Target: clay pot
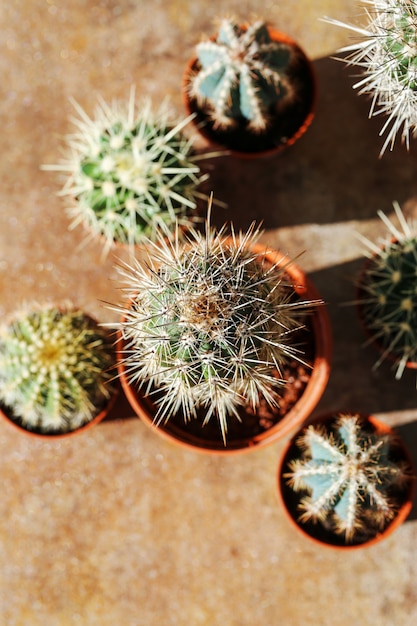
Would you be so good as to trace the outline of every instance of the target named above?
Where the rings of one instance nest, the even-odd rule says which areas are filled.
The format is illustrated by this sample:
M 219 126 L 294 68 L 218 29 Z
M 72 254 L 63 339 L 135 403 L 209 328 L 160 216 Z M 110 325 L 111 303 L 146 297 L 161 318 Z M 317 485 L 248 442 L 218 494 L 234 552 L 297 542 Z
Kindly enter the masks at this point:
M 308 314 L 306 322 L 308 329 L 299 339 L 309 342 L 301 347 L 313 367 L 302 367 L 297 363 L 288 375 L 294 377 L 289 382 L 285 370 L 283 377 L 288 381 L 284 388 L 283 403 L 287 405 L 283 414 L 274 415 L 272 410 L 262 406 L 262 415 L 254 415 L 250 410 L 243 407 L 240 412 L 242 423 L 232 417 L 228 424 L 227 446 L 223 442 L 217 421 L 214 415 L 206 425 L 202 426 L 203 419 L 194 419 L 185 424 L 183 416 L 179 414 L 171 416 L 167 422 L 156 425 L 154 421 L 156 410 L 154 402 L 140 389 L 130 384 L 123 362 L 123 341 L 120 335 L 117 343 L 119 375 L 123 389 L 132 407 L 138 416 L 157 433 L 169 440 L 196 451 L 220 454 L 228 454 L 254 450 L 272 443 L 281 438 L 304 421 L 311 413 L 324 392 L 330 374 L 331 342 L 330 322 L 325 306 L 319 305 Z M 308 300 L 319 300 L 320 297 L 315 287 L 302 270 L 281 253 L 273 251 L 266 252 L 262 244 L 251 248 L 269 262 L 283 265 L 300 298 Z M 296 378 L 301 368 L 301 379 Z
M 271 122 L 265 132 L 255 133 L 247 129 L 247 121 L 243 119 L 238 121 L 237 126 L 232 129 L 216 129 L 211 119 L 210 113 L 199 107 L 195 99 L 191 99 L 189 95 L 189 88 L 190 78 L 197 70 L 199 63 L 197 57 L 192 58 L 187 65 L 183 80 L 183 95 L 184 103 L 187 113 L 195 115 L 193 122 L 199 133 L 211 144 L 217 148 L 223 148 L 227 153 L 240 158 L 248 159 L 273 155 L 282 151 L 296 142 L 306 131 L 313 120 L 316 101 L 316 78 L 313 66 L 304 52 L 293 39 L 284 33 L 272 28 L 267 28 L 273 41 L 284 43 L 293 47 L 296 53 L 296 62 L 289 72 L 299 87 L 299 93 L 294 101 L 290 103 L 282 110 L 275 112 L 271 111 Z
M 311 522 L 302 523 L 298 520 L 299 512 L 298 505 L 304 494 L 300 492 L 296 492 L 288 485 L 284 476 L 289 470 L 289 462 L 301 454 L 296 444 L 296 441 L 309 424 L 331 423 L 340 412 L 333 413 L 319 416 L 307 422 L 291 439 L 285 447 L 279 464 L 277 476 L 278 497 L 283 509 L 290 524 L 300 534 L 318 546 L 344 551 L 367 547 L 377 544 L 392 534 L 406 519 L 411 512 L 415 490 L 415 479 L 411 457 L 406 447 L 396 434 L 395 439 L 395 451 L 393 451 L 393 459 L 406 462 L 410 469 L 409 479 L 397 495 L 400 504 L 395 517 L 389 522 L 383 530 L 371 535 L 347 542 L 343 535 L 336 534 L 319 522 L 315 523 Z M 390 426 L 372 416 L 358 414 L 369 425 L 370 431 L 383 435 L 387 434 L 392 435 L 394 431 Z M 343 412 L 343 414 L 356 415 L 358 413 L 351 413 Z

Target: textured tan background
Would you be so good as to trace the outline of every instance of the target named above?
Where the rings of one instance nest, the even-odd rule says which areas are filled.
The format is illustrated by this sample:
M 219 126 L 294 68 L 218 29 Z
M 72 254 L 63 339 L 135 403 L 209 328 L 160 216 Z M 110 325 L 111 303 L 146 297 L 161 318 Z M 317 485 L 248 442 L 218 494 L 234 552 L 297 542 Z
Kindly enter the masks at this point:
M 409 214 L 417 205 L 416 144 L 409 155 L 401 145 L 378 161 L 380 120 L 367 120 L 368 103 L 353 92 L 351 72 L 328 56 L 349 40 L 349 34 L 318 21 L 325 13 L 340 19 L 356 18 L 357 4 L 343 0 L 286 0 L 266 2 L 201 0 L 95 1 L 14 0 L 0 3 L 0 316 L 12 311 L 21 301 L 70 298 L 105 322 L 113 318 L 100 301 L 119 301 L 112 257 L 102 262 L 98 244 L 80 249 L 81 231 L 70 231 L 55 176 L 40 171 L 40 164 L 57 161 L 61 136 L 71 130 L 69 97 L 74 97 L 92 114 L 97 93 L 107 99 L 127 97 L 131 84 L 157 101 L 169 94 L 179 115 L 183 114 L 180 86 L 184 66 L 202 32 L 211 34 L 215 16 L 233 13 L 242 21 L 256 12 L 296 39 L 314 61 L 319 89 L 316 117 L 307 134 L 283 155 L 254 163 L 223 158 L 213 163 L 211 186 L 217 196 L 229 204 L 228 210 L 215 212 L 215 222 L 232 219 L 243 229 L 254 219 L 264 221 L 264 240 L 293 256 L 305 250 L 300 262 L 318 286 L 329 305 L 335 336 L 333 368 L 329 386 L 316 412 L 332 408 L 370 411 L 398 426 L 416 455 L 416 376 L 408 371 L 400 383 L 395 382 L 387 365 L 372 373 L 373 351 L 360 348 L 363 340 L 353 309 L 342 305 L 353 297 L 352 279 L 360 266 L 361 249 L 354 231 L 375 235 L 384 230 L 375 215 L 378 208 L 391 213 L 391 200 L 398 200 Z M 347 555 L 312 546 L 289 526 L 276 498 L 275 472 L 284 442 L 244 456 L 207 458 L 175 447 L 150 432 L 121 401 L 113 415 L 127 419 L 109 420 L 73 440 L 54 442 L 33 441 L 0 423 L 0 625 L 11 626 L 414 626 L 417 622 L 417 528 L 414 510 L 409 521 L 382 545 Z

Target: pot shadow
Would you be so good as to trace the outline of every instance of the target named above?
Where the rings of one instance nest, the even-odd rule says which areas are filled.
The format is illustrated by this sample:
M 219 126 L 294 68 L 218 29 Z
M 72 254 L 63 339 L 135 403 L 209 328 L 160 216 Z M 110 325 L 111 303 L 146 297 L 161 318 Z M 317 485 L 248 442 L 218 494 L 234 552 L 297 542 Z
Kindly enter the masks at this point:
M 377 209 L 390 210 L 392 199 L 401 203 L 413 196 L 417 196 L 416 159 L 416 148 L 412 145 L 409 153 L 399 139 L 391 153 L 388 149 L 381 159 L 378 157 L 384 140 L 378 135 L 385 120 L 381 116 L 368 119 L 370 102 L 365 96 L 359 96 L 352 87 L 356 79 L 351 76 L 353 69 L 329 57 L 324 57 L 313 62 L 317 80 L 317 97 L 315 117 L 309 129 L 295 144 L 275 156 L 248 160 L 230 156 L 216 158 L 210 165 L 210 177 L 208 184 L 215 197 L 227 204 L 227 209 L 213 208 L 212 221 L 217 228 L 225 222 L 233 222 L 237 230 L 247 228 L 252 221 L 262 222 L 265 229 L 308 223 L 325 223 L 374 217 Z
M 415 472 L 417 472 L 417 446 L 415 442 L 417 442 L 417 421 L 413 421 L 399 426 L 395 429 L 401 438 L 406 446 L 410 455 L 411 461 Z M 411 511 L 406 521 L 412 521 L 417 519 L 417 489 L 415 489 Z

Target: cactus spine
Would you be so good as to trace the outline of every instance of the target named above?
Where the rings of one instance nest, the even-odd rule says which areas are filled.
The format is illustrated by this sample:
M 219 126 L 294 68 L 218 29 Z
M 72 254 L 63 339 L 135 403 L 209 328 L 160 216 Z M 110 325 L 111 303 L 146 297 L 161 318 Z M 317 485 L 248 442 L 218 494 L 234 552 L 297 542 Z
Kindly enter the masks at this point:
M 389 229 L 389 237 L 378 246 L 367 238 L 362 238 L 371 255 L 359 280 L 359 289 L 363 293 L 359 302 L 361 318 L 370 334 L 370 339 L 382 348 L 381 358 L 376 362 L 375 368 L 389 355 L 395 358 L 396 378 L 400 379 L 408 362 L 417 363 L 417 230 L 412 222 L 406 220 L 398 203 L 394 203 L 395 212 L 399 222 L 399 229 L 381 210 L 377 213 Z
M 146 238 L 154 239 L 157 230 L 162 227 L 167 233 L 178 222 L 186 228 L 194 224 L 198 197 L 206 197 L 198 191 L 198 186 L 207 178 L 201 172 L 191 140 L 184 135 L 184 129 L 193 116 L 173 124 L 166 101 L 154 113 L 149 99 L 144 99 L 138 111 L 133 88 L 128 103 L 114 102 L 111 106 L 99 99 L 94 118 L 90 119 L 80 105 L 73 101 L 78 114 L 74 121 L 76 132 L 68 136 L 69 158 L 56 165 L 44 165 L 43 169 L 65 172 L 67 176 L 65 184 L 60 194 L 76 199 L 75 205 L 68 208 L 73 228 L 82 222 L 93 235 L 101 234 L 106 240 L 106 252 L 115 241 L 132 245 L 139 244 Z
M 223 128 L 233 126 L 240 117 L 248 121 L 248 129 L 259 133 L 267 128 L 270 108 L 278 102 L 292 97 L 293 92 L 286 73 L 292 57 L 291 48 L 286 44 L 272 41 L 265 23 L 259 20 L 245 29 L 229 20 L 222 19 L 216 39 L 200 42 L 196 48 L 200 68 L 192 79 L 190 86 L 190 95 L 196 99 L 200 107 L 208 105 L 215 127 Z
M 119 326 L 124 343 L 122 358 L 131 383 L 146 387 L 147 393 L 158 387 L 161 391 L 155 423 L 168 420 L 171 414 L 181 411 L 186 422 L 196 417 L 206 423 L 214 416 L 218 421 L 225 445 L 229 418 L 232 414 L 239 418 L 238 407 L 247 403 L 254 408 L 262 397 L 273 407 L 279 403 L 278 390 L 285 383 L 272 375 L 290 358 L 301 358 L 291 343 L 292 334 L 301 326 L 300 315 L 316 303 L 294 298 L 294 286 L 288 283 L 283 266 L 271 266 L 249 249 L 261 233 L 253 226 L 245 233 L 225 241 L 223 229 L 216 231 L 208 226 L 206 235 L 192 230 L 188 244 L 182 246 L 178 240 L 170 243 L 162 241 L 149 253 L 149 265 L 141 262 L 120 268 L 130 299 L 130 306 L 115 309 L 124 316 Z
M 370 5 L 370 10 L 365 10 L 366 28 L 355 27 L 333 19 L 325 18 L 327 22 L 349 29 L 361 36 L 361 40 L 341 49 L 340 52 L 349 52 L 348 56 L 343 58 L 349 65 L 357 65 L 363 69 L 364 77 L 354 85 L 359 94 L 371 95 L 372 100 L 370 116 L 384 114 L 387 118 L 381 130 L 381 135 L 386 134 L 386 138 L 381 150 L 381 156 L 389 146 L 392 151 L 396 136 L 400 133 L 403 141 L 409 149 L 410 137 L 416 135 L 417 123 L 417 4 L 415 0 L 363 0 L 364 5 Z
M 103 407 L 110 395 L 111 387 L 108 383 L 111 376 L 109 370 L 114 364 L 113 349 L 106 333 L 91 318 L 76 310 L 61 311 L 52 306 L 16 315 L 10 323 L 2 326 L 0 330 L 0 398 L 2 403 L 12 411 L 14 420 L 28 430 L 49 434 L 72 431 L 89 422 Z
M 393 442 L 391 436 L 370 431 L 358 415 L 348 415 L 340 414 L 330 427 L 324 424 L 310 425 L 295 442 L 301 451 L 301 456 L 289 462 L 290 472 L 284 475 L 294 491 L 303 493 L 299 506 L 301 513 L 299 517 L 300 523 L 319 522 L 335 533 L 344 535 L 347 541 L 353 541 L 361 531 L 381 531 L 393 518 L 398 508 L 392 496 L 392 486 L 404 484 L 409 477 L 408 465 L 395 463 L 390 460 L 390 453 Z

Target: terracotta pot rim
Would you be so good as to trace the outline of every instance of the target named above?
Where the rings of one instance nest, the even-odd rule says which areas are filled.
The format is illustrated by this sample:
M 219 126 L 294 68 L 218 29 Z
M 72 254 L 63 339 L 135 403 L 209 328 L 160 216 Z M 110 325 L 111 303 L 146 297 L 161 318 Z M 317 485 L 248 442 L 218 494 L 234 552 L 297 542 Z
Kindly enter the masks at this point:
M 343 539 L 337 540 L 339 536 L 335 535 L 335 543 L 331 543 L 308 531 L 306 527 L 297 521 L 295 511 L 293 516 L 287 503 L 284 493 L 285 484 L 283 479 L 284 467 L 290 452 L 295 445 L 296 440 L 308 425 L 322 423 L 328 420 L 336 420 L 339 415 L 357 415 L 362 419 L 366 421 L 378 432 L 382 434 L 395 433 L 396 429 L 370 414 L 358 411 L 342 410 L 324 412 L 307 420 L 285 445 L 278 464 L 277 477 L 277 495 L 289 524 L 300 534 L 317 546 L 336 551 L 349 551 L 367 548 L 379 543 L 389 536 L 405 522 L 413 507 L 413 500 L 416 490 L 416 477 L 411 456 L 403 440 L 398 438 L 398 443 L 402 453 L 412 471 L 409 481 L 407 492 L 395 516 L 382 531 L 378 532 L 367 540 L 359 543 L 343 543 Z
M 209 454 L 233 454 L 248 452 L 273 443 L 283 437 L 311 414 L 321 397 L 329 379 L 332 344 L 330 322 L 325 304 L 316 307 L 310 312 L 314 337 L 315 353 L 310 378 L 304 391 L 296 403 L 282 419 L 272 427 L 250 439 L 236 439 L 229 446 L 221 447 L 211 442 L 205 448 L 198 438 L 191 435 L 182 440 L 172 433 L 166 431 L 153 423 L 149 408 L 151 402 L 140 389 L 132 388 L 129 383 L 121 356 L 122 352 L 123 340 L 119 331 L 116 350 L 118 354 L 117 363 L 119 377 L 126 396 L 138 416 L 161 436 L 186 448 Z M 260 244 L 256 244 L 250 248 L 257 254 L 266 258 L 271 264 L 276 263 L 285 265 L 285 269 L 294 281 L 298 293 L 307 299 L 320 300 L 320 296 L 313 284 L 303 271 L 288 257 L 283 253 L 273 250 L 269 250 Z
M 267 25 L 268 32 L 273 40 L 288 44 L 296 49 L 300 54 L 310 75 L 311 87 L 311 102 L 308 108 L 308 112 L 298 128 L 285 142 L 257 151 L 250 151 L 240 150 L 236 148 L 229 148 L 226 144 L 216 140 L 217 136 L 215 132 L 208 131 L 200 124 L 194 120 L 194 125 L 202 136 L 211 144 L 219 149 L 223 149 L 226 155 L 231 155 L 243 159 L 248 159 L 262 158 L 275 155 L 282 152 L 287 148 L 294 144 L 307 130 L 314 119 L 317 99 L 317 76 L 312 62 L 308 57 L 300 45 L 291 37 L 287 34 L 271 26 Z M 193 56 L 189 60 L 183 75 L 182 88 L 183 100 L 185 109 L 188 115 L 201 111 L 201 115 L 204 119 L 209 118 L 203 112 L 188 95 L 188 91 L 189 77 L 198 62 L 197 56 Z M 246 29 L 248 24 L 241 24 L 241 29 Z M 215 40 L 216 34 L 209 39 Z

